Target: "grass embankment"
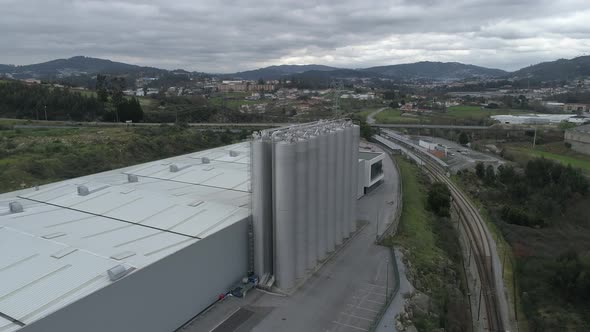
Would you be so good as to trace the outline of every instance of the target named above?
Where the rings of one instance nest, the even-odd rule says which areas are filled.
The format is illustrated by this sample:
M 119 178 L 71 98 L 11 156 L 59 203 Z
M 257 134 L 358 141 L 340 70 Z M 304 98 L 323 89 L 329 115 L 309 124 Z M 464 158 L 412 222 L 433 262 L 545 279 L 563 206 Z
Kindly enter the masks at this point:
M 380 113 L 375 117 L 377 123 L 388 124 L 411 124 L 415 123 L 432 124 L 459 124 L 463 123 L 468 124 L 483 124 L 486 120 L 489 121 L 490 116 L 497 115 L 520 115 L 530 113 L 525 111 L 506 109 L 483 109 L 478 106 L 461 105 L 449 107 L 446 112 L 440 112 L 422 113 L 416 112 L 404 113 L 398 109 L 387 110 Z
M 426 209 L 426 203 L 429 184 L 428 179 L 414 166 L 401 157 L 396 157 L 400 169 L 403 186 L 403 205 L 398 232 L 392 240 L 393 244 L 406 249 L 405 259 L 408 261 L 409 277 L 415 288 L 431 297 L 432 301 L 432 310 L 435 315 L 415 315 L 413 321 L 418 331 L 428 331 L 440 328 L 444 328 L 450 331 L 468 330 L 470 324 L 468 304 L 465 295 L 461 293 L 464 288 L 461 279 L 461 252 L 456 234 L 448 218 L 439 218 Z
M 418 116 L 402 116 L 402 111 L 398 109 L 389 109 L 381 112 L 375 116 L 376 123 L 389 124 L 408 124 L 424 122 L 429 122 L 430 119 Z
M 536 146 L 534 150 L 530 145 L 521 143 L 517 144 L 507 145 L 504 147 L 508 155 L 523 165 L 527 161 L 536 157 L 542 157 L 553 160 L 565 165 L 570 165 L 575 168 L 581 168 L 586 174 L 590 174 L 590 156 L 579 153 L 568 148 L 561 142 L 555 142 Z
M 477 106 L 463 105 L 458 106 L 452 106 L 448 108 L 446 113 L 440 115 L 438 116 L 443 117 L 457 119 L 464 119 L 479 120 L 487 118 L 494 115 L 520 115 L 529 113 L 533 113 L 533 111 L 526 111 L 507 109 L 488 109 Z
M 175 126 L 161 126 L 163 127 L 119 128 L 26 129 L 0 130 L 0 192 L 5 192 L 99 172 L 213 147 L 231 143 L 241 138 L 239 134 L 227 132 L 203 132 L 190 128 L 182 128 Z

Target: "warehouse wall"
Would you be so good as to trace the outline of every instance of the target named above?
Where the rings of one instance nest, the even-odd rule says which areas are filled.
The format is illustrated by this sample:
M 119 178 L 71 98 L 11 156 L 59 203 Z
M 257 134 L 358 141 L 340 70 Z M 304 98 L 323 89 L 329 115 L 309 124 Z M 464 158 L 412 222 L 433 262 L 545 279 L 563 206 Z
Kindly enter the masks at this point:
M 173 331 L 217 300 L 218 294 L 226 292 L 233 285 L 246 275 L 248 267 L 248 258 L 247 231 L 248 219 L 244 219 L 159 261 L 129 275 L 107 287 L 84 298 L 32 324 L 22 328 L 22 332 L 45 332 L 49 331 L 72 332 L 116 332 L 121 331 L 164 332 Z

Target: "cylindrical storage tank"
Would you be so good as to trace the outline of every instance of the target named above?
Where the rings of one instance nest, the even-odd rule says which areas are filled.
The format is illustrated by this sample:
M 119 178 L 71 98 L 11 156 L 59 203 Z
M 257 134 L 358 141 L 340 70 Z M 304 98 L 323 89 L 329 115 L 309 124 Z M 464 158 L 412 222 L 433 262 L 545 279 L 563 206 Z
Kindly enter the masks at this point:
M 326 207 L 327 211 L 327 251 L 329 252 L 334 251 L 336 243 L 336 215 L 335 211 L 336 205 L 336 189 L 335 185 L 336 175 L 335 169 L 336 165 L 337 140 L 335 131 L 331 130 L 327 133 L 328 142 L 327 147 L 327 203 Z
M 295 186 L 291 189 L 296 192 L 296 213 L 295 236 L 296 241 L 295 245 L 296 261 L 295 272 L 296 278 L 300 278 L 305 274 L 307 266 L 307 197 L 309 193 L 308 186 L 308 174 L 307 170 L 308 154 L 309 153 L 307 140 L 299 139 L 296 145 L 296 181 Z
M 318 150 L 318 136 L 313 135 L 308 138 L 308 154 L 307 173 L 308 175 L 307 190 L 307 268 L 311 269 L 316 266 L 318 257 L 318 178 L 319 165 Z
M 356 210 L 357 201 L 356 192 L 358 185 L 359 178 L 358 177 L 359 172 L 358 168 L 359 166 L 358 162 L 359 156 L 360 132 L 360 128 L 357 124 L 352 127 L 353 133 L 353 161 L 352 165 L 353 167 L 352 174 L 357 176 L 352 176 L 354 190 L 352 198 L 352 204 L 350 204 L 350 214 L 352 218 L 351 232 L 355 232 L 357 227 Z
M 349 237 L 351 232 L 353 216 L 351 214 L 350 205 L 354 204 L 351 198 L 354 194 L 353 189 L 353 177 L 357 175 L 352 173 L 353 166 L 352 165 L 353 151 L 352 153 L 353 141 L 353 128 L 349 125 L 344 128 L 345 135 L 344 162 L 344 176 L 345 182 L 344 197 L 345 203 L 344 223 L 345 237 Z
M 318 137 L 318 201 L 318 220 L 317 224 L 318 236 L 318 260 L 321 260 L 325 258 L 328 251 L 328 227 L 329 223 L 328 220 L 329 216 L 328 211 L 329 204 L 328 203 L 328 158 L 329 154 L 328 145 L 328 134 L 322 131 Z
M 276 143 L 274 150 L 274 192 L 275 198 L 274 202 L 275 220 L 274 226 L 275 240 L 275 278 L 278 287 L 282 289 L 291 289 L 295 284 L 295 236 L 296 214 L 296 189 L 297 185 L 296 180 L 296 143 L 287 141 L 280 141 Z
M 345 211 L 348 212 L 348 207 L 344 203 L 344 185 L 345 181 L 344 174 L 344 149 L 345 144 L 344 129 L 338 126 L 335 131 L 336 141 L 335 170 L 334 172 L 335 176 L 334 180 L 335 190 L 335 198 L 336 202 L 335 207 L 335 233 L 336 245 L 342 244 L 344 236 L 344 219 Z
M 272 252 L 273 243 L 272 224 L 272 163 L 272 146 L 269 138 L 259 138 L 253 140 L 251 144 L 252 175 L 251 179 L 252 187 L 252 210 L 254 241 L 253 240 L 254 260 L 254 273 L 261 276 L 267 273 L 272 274 L 272 263 L 273 259 Z

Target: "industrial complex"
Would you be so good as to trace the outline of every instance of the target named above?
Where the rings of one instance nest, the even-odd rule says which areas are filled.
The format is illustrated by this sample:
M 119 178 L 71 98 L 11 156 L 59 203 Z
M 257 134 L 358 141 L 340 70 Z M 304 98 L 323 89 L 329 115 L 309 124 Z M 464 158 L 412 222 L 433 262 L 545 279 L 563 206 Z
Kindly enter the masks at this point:
M 382 177 L 379 154 L 359 156 L 359 127 L 347 120 L 334 120 L 275 129 L 258 133 L 252 141 L 189 154 L 0 195 L 0 331 L 174 331 L 223 296 L 247 285 L 263 287 L 271 291 L 289 293 L 295 289 L 356 229 L 355 204 L 362 188 L 374 186 Z

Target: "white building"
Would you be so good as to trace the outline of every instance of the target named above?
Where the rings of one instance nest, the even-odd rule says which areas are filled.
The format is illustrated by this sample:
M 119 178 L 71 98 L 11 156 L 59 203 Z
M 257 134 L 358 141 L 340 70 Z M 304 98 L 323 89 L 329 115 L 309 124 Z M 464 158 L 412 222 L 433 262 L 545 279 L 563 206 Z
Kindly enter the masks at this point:
M 248 243 L 247 232 L 250 196 L 249 181 L 249 146 L 245 143 L 195 153 L 42 186 L 37 190 L 31 189 L 0 195 L 0 332 L 21 331 L 99 332 L 108 331 L 173 331 L 214 302 L 220 293 L 225 293 L 248 272 Z
M 357 192 L 357 198 L 361 197 L 379 185 L 384 178 L 383 167 L 382 161 L 385 157 L 385 153 L 377 152 L 359 151 L 359 176 Z

